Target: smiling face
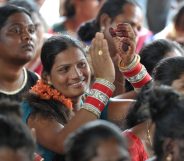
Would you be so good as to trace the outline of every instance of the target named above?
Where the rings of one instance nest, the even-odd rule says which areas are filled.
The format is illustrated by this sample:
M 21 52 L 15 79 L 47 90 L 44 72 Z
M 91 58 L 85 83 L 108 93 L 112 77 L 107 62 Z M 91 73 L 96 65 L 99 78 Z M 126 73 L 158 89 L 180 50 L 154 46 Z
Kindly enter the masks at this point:
M 26 64 L 33 57 L 35 50 L 35 40 L 36 42 L 35 28 L 31 19 L 27 14 L 23 13 L 13 13 L 7 20 L 4 26 L 1 28 L 0 33 L 0 58 L 2 62 L 6 62 L 11 63 L 22 65 Z
M 55 60 L 50 73 L 47 77 L 48 81 L 50 81 L 54 87 L 64 95 L 67 97 L 71 98 L 75 98 L 81 96 L 86 90 L 89 86 L 90 78 L 91 72 L 90 74 L 90 69 L 85 56 L 84 55 L 81 50 L 75 47 L 71 47 L 59 53 L 55 58 Z

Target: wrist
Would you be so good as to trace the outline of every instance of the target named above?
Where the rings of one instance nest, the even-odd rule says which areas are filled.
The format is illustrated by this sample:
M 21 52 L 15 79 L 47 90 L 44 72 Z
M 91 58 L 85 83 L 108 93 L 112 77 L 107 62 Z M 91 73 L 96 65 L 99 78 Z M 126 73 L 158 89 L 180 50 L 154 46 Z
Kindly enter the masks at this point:
M 114 89 L 115 91 L 115 86 L 110 82 L 104 79 L 99 79 L 98 77 L 92 86 L 92 87 L 88 95 L 82 108 L 91 112 L 97 116 L 98 117 L 99 117 L 102 111 L 107 104 L 109 100 L 109 99 L 113 94 Z
M 139 91 L 139 89 L 140 89 L 146 84 L 152 80 L 152 78 L 149 74 L 144 66 L 140 62 L 140 57 L 139 55 L 135 55 L 134 59 L 132 60 L 131 64 L 125 67 L 123 67 L 119 66 L 119 68 L 122 73 L 126 79 L 130 82 L 133 87 L 134 87 L 135 91 Z
M 130 62 L 130 63 L 125 64 L 122 59 L 121 61 L 120 61 L 118 65 L 120 71 L 123 72 L 129 71 L 133 69 L 140 61 L 140 56 L 137 54 L 135 54 L 131 61 Z

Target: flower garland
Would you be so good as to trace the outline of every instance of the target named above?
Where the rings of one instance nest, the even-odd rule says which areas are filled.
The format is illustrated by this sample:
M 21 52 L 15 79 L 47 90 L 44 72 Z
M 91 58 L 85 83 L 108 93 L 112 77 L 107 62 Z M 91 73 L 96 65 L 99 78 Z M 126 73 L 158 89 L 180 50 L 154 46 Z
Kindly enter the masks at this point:
M 42 81 L 44 80 L 38 80 L 36 84 L 31 88 L 30 92 L 32 92 L 39 96 L 42 99 L 47 100 L 52 99 L 60 102 L 65 105 L 68 109 L 72 110 L 73 109 L 72 106 L 72 102 L 71 100 L 67 98 L 63 95 L 57 90 L 53 88 L 47 84 Z

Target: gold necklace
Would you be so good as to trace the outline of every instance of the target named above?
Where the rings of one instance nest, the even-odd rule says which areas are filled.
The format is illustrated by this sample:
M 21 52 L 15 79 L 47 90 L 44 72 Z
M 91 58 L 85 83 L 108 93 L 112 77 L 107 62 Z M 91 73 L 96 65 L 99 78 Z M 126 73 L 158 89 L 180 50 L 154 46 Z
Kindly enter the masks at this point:
M 150 131 L 149 123 L 147 121 L 147 132 L 146 133 L 147 139 L 151 147 L 152 147 L 152 143 Z

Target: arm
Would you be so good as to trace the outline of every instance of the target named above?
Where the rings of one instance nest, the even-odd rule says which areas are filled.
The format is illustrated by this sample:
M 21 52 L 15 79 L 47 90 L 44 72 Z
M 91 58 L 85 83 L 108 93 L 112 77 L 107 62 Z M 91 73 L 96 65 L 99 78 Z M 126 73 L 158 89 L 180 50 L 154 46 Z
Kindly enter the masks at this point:
M 46 119 L 40 116 L 35 117 L 31 116 L 28 120 L 28 124 L 31 128 L 35 128 L 36 132 L 37 142 L 48 149 L 58 153 L 62 154 L 64 150 L 63 148 L 65 139 L 67 138 L 69 134 L 82 125 L 92 120 L 96 120 L 101 112 L 105 106 L 108 100 L 111 96 L 113 92 L 113 84 L 115 77 L 115 73 L 113 64 L 109 54 L 107 43 L 103 36 L 103 34 L 97 33 L 95 38 L 92 42 L 92 45 L 90 49 L 90 53 L 93 67 L 96 78 L 101 78 L 96 81 L 93 85 L 92 89 L 83 106 L 68 123 L 64 126 L 62 125 L 54 119 Z M 94 104 L 98 101 L 98 105 Z M 104 101 L 104 97 L 106 98 Z
M 144 66 L 140 62 L 140 57 L 139 55 L 135 53 L 136 44 L 134 32 L 129 23 L 124 23 L 122 24 L 118 24 L 116 29 L 112 28 L 109 30 L 112 36 L 114 42 L 117 49 L 119 62 L 119 69 L 125 77 L 132 85 L 134 87 L 135 91 L 139 91 L 141 87 L 142 87 L 146 84 L 151 81 L 152 78 L 151 77 L 148 73 Z

